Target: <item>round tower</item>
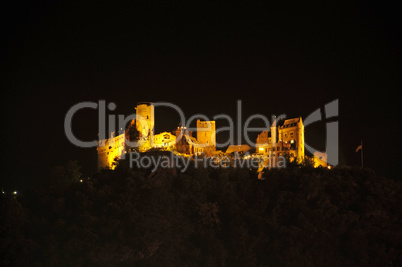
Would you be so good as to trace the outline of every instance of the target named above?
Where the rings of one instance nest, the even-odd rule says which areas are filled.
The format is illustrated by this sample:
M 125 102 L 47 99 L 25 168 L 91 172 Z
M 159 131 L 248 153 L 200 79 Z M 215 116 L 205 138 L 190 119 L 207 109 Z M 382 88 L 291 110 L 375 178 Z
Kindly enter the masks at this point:
M 140 134 L 140 139 L 142 150 L 146 150 L 152 147 L 154 139 L 154 105 L 150 102 L 138 102 L 136 108 L 136 127 Z
M 275 146 L 277 142 L 277 136 L 276 138 L 277 130 L 277 122 L 276 117 L 275 115 L 275 119 L 271 127 L 271 139 L 272 147 L 276 147 Z

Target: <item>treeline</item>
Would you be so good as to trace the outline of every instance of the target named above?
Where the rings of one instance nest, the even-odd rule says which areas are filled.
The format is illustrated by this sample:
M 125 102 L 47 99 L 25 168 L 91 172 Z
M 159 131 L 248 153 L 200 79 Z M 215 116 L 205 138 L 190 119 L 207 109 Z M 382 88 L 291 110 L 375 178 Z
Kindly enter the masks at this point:
M 189 168 L 184 173 L 168 168 L 151 172 L 146 169 L 130 169 L 121 163 L 114 171 L 106 170 L 80 182 L 76 182 L 62 190 L 54 186 L 21 197 L 1 199 L 1 266 L 208 266 L 397 266 L 402 264 L 402 183 L 378 176 L 371 170 L 355 168 L 314 169 L 309 167 L 291 166 L 285 169 L 265 170 L 266 180 L 258 180 L 256 171 L 245 168 Z

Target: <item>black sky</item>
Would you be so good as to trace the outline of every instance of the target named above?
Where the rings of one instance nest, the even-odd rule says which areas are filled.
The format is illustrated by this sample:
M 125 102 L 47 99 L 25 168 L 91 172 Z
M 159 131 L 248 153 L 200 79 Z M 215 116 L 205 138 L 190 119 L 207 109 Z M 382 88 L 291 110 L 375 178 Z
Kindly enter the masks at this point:
M 1 77 L 3 92 L 3 151 L 6 158 L 2 170 L 3 184 L 18 186 L 35 184 L 53 166 L 71 159 L 79 160 L 87 174 L 94 170 L 96 162 L 96 149 L 79 149 L 70 144 L 65 137 L 63 126 L 65 114 L 71 106 L 79 102 L 104 100 L 116 103 L 115 114 L 130 114 L 138 101 L 169 101 L 181 106 L 187 117 L 198 112 L 211 116 L 221 113 L 235 116 L 237 99 L 243 100 L 243 117 L 259 112 L 267 116 L 284 113 L 288 115 L 306 117 L 309 113 L 335 99 L 339 99 L 339 110 L 341 164 L 360 165 L 360 155 L 354 151 L 362 138 L 364 143 L 366 166 L 386 175 L 398 177 L 401 169 L 399 162 L 400 133 L 399 112 L 401 26 L 396 7 L 385 3 L 364 3 L 353 1 L 329 3 L 275 3 L 253 4 L 237 2 L 226 4 L 155 2 L 125 2 L 37 1 L 33 3 L 5 3 L 2 8 Z M 75 134 L 90 141 L 97 133 L 97 113 L 92 111 L 83 111 L 76 116 L 73 125 Z M 323 123 L 306 131 L 306 139 L 309 143 L 323 146 Z M 161 111 L 157 116 L 156 131 L 171 131 L 176 125 L 177 119 L 164 116 Z

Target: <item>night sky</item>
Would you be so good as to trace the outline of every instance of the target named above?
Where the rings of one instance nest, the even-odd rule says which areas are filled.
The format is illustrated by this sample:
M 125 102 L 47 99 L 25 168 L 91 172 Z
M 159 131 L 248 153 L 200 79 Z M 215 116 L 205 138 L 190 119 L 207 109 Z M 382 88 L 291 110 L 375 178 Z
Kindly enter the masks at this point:
M 164 3 L 100 1 L 33 1 L 2 4 L 1 83 L 3 97 L 2 114 L 3 122 L 2 133 L 3 147 L 2 185 L 6 188 L 28 188 L 40 182 L 52 167 L 74 159 L 79 161 L 86 176 L 96 170 L 96 149 L 82 149 L 70 144 L 64 133 L 64 117 L 71 106 L 80 102 L 105 100 L 117 104 L 114 114 L 131 114 L 138 101 L 169 101 L 181 106 L 187 117 L 198 112 L 211 117 L 222 112 L 235 117 L 237 100 L 242 100 L 244 118 L 257 112 L 268 116 L 285 113 L 289 117 L 300 116 L 304 117 L 333 100 L 339 99 L 339 120 L 340 164 L 360 165 L 360 154 L 354 151 L 363 139 L 365 166 L 389 177 L 400 177 L 400 98 L 401 26 L 396 7 L 388 4 L 362 3 L 354 1 L 327 3 L 293 3 L 246 4 L 238 2 L 227 4 L 188 3 L 184 4 Z M 96 111 L 86 110 L 76 114 L 73 123 L 73 132 L 84 141 L 96 139 L 98 122 Z M 323 149 L 325 140 L 325 121 L 306 129 L 306 143 Z M 179 120 L 168 112 L 156 111 L 156 132 L 173 131 Z M 226 126 L 224 122 L 217 121 L 217 126 Z

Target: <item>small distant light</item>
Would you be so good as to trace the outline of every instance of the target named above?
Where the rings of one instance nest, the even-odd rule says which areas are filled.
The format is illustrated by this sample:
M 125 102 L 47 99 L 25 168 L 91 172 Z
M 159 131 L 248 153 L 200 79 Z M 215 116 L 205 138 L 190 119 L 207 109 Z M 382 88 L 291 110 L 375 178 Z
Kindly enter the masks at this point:
M 13 194 L 16 195 L 17 193 L 17 191 L 14 191 Z
M 329 165 L 326 167 L 329 169 L 331 169 L 331 166 Z
M 80 181 L 81 182 L 83 182 L 82 178 Z

